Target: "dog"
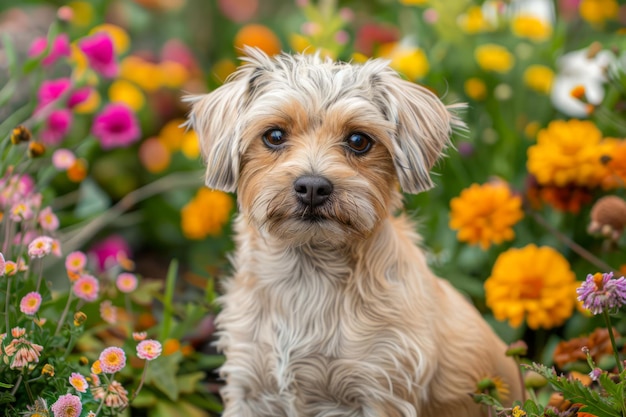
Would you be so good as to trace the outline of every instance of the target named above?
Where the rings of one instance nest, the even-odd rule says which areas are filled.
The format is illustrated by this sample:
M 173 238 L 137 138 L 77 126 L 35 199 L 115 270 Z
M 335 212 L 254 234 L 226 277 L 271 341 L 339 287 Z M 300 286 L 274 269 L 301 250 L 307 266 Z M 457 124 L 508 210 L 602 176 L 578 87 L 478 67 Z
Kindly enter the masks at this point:
M 470 397 L 481 378 L 499 378 L 508 386 L 510 399 L 522 398 L 516 362 L 505 356 L 506 347 L 476 309 L 446 281 L 436 277 L 429 270 L 415 225 L 402 213 L 402 194 L 423 192 L 433 186 L 429 172 L 449 143 L 453 129 L 463 127 L 453 106 L 445 106 L 430 90 L 401 78 L 385 61 L 373 59 L 363 64 L 339 63 L 313 55 L 280 54 L 271 58 L 258 49 L 246 48 L 245 63 L 224 84 L 209 94 L 188 97 L 190 112 L 188 123 L 198 134 L 206 167 L 206 186 L 237 194 L 239 212 L 234 223 L 236 249 L 232 257 L 234 273 L 224 284 L 216 343 L 227 359 L 219 371 L 223 380 L 224 417 L 333 417 L 409 417 L 482 416 L 487 411 Z

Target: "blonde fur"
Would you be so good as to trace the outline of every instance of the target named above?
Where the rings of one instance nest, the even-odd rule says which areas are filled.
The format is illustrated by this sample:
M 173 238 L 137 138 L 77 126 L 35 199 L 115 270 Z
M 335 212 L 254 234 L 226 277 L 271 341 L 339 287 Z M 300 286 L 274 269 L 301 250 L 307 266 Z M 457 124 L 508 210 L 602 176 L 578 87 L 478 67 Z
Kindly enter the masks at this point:
M 415 193 L 432 187 L 429 172 L 447 145 L 452 129 L 463 125 L 429 90 L 399 78 L 384 61 L 374 60 L 361 65 L 336 63 L 311 55 L 281 55 L 271 59 L 258 50 L 247 49 L 248 61 L 227 83 L 208 95 L 191 97 L 190 123 L 198 132 L 207 166 L 206 181 L 209 187 L 238 192 L 239 214 L 235 222 L 237 248 L 233 257 L 234 275 L 225 282 L 218 321 L 219 335 L 218 347 L 227 355 L 220 372 L 226 383 L 222 391 L 225 404 L 224 416 L 353 417 L 481 416 L 485 413 L 469 396 L 484 377 L 501 377 L 509 387 L 513 399 L 521 396 L 515 363 L 504 355 L 505 347 L 472 305 L 446 282 L 434 276 L 428 268 L 414 225 L 404 216 L 394 216 L 402 202 L 398 184 L 407 192 Z M 333 185 L 332 193 L 321 206 L 305 206 L 295 197 L 294 182 L 299 178 L 312 175 L 327 178 Z M 351 152 L 345 138 L 356 131 L 373 139 L 373 147 L 362 156 Z M 280 149 L 269 149 L 261 138 L 270 129 L 281 129 L 287 139 Z

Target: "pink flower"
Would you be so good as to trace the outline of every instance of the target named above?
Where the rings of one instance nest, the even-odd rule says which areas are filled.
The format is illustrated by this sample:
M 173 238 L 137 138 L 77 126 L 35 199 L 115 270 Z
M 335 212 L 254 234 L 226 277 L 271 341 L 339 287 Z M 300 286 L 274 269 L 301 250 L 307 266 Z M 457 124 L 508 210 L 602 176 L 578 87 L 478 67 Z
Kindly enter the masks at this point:
M 51 65 L 60 58 L 70 56 L 71 52 L 69 39 L 67 34 L 62 33 L 57 36 L 47 54 L 42 60 L 41 63 L 45 66 Z M 39 37 L 34 40 L 29 48 L 28 55 L 30 57 L 38 56 L 44 52 L 49 44 L 45 37 Z
M 10 219 L 15 222 L 19 222 L 23 220 L 27 220 L 31 219 L 34 215 L 31 207 L 27 204 L 23 202 L 19 202 L 12 206 L 9 215 Z
M 51 242 L 51 248 L 52 246 L 51 253 L 55 256 L 60 258 L 61 256 L 62 258 L 62 254 L 60 242 L 58 239 L 54 239 L 54 237 Z
M 84 393 L 87 391 L 88 386 L 88 382 L 87 382 L 85 377 L 79 373 L 74 372 L 70 375 L 69 379 L 69 383 L 79 392 Z
M 26 330 L 23 328 L 19 327 L 15 327 L 11 329 L 11 334 L 13 338 L 19 338 L 25 335 L 26 334 Z
M 137 355 L 140 359 L 144 359 L 150 361 L 157 358 L 162 353 L 162 347 L 159 341 L 154 340 L 150 339 L 146 340 L 140 342 L 137 346 Z
M 91 36 L 82 39 L 78 44 L 79 47 L 87 57 L 89 64 L 93 70 L 108 78 L 112 78 L 116 76 L 118 72 L 118 66 L 114 50 L 114 45 L 110 36 L 105 32 L 97 32 Z
M 78 396 L 71 394 L 65 394 L 59 398 L 51 407 L 54 417 L 79 417 L 82 412 L 82 404 L 80 399 Z
M 5 273 L 6 264 L 5 259 L 2 253 L 0 251 L 0 276 L 4 275 Z
M 133 291 L 137 288 L 138 282 L 137 277 L 133 274 L 126 272 L 119 274 L 116 280 L 116 285 L 119 290 L 124 293 L 129 293 Z
M 72 167 L 76 160 L 75 154 L 71 151 L 67 149 L 57 149 L 52 156 L 52 162 L 55 168 L 61 171 L 67 170 Z
M 138 341 L 142 341 L 146 339 L 147 335 L 147 333 L 145 332 L 133 332 L 132 334 L 133 340 Z
M 45 144 L 52 145 L 58 145 L 66 136 L 70 130 L 73 118 L 71 110 L 66 109 L 58 109 L 51 111 L 45 123 L 44 128 L 41 133 L 41 139 Z
M 110 300 L 106 300 L 101 303 L 99 308 L 101 317 L 104 321 L 110 324 L 114 324 L 117 320 L 117 309 Z
M 138 120 L 132 110 L 124 104 L 120 103 L 110 103 L 94 119 L 91 133 L 99 139 L 101 146 L 104 150 L 120 147 L 126 147 L 140 139 L 141 132 Z
M 59 221 L 57 216 L 53 213 L 52 208 L 48 206 L 42 210 L 40 212 L 38 217 L 39 223 L 43 230 L 48 231 L 53 231 L 58 229 L 59 225 Z
M 38 91 L 38 104 L 35 111 L 38 111 L 50 104 L 61 98 L 68 90 L 72 88 L 72 81 L 68 78 L 59 78 L 61 79 L 47 80 L 43 81 Z M 88 98 L 91 93 L 91 87 L 82 87 L 72 92 L 67 98 L 66 106 L 70 109 L 88 99 Z
M 90 302 L 97 300 L 99 289 L 99 284 L 98 280 L 94 277 L 90 275 L 83 275 L 75 281 L 72 288 L 75 295 L 81 299 Z
M 87 258 L 86 254 L 80 251 L 76 251 L 67 255 L 65 262 L 65 266 L 68 271 L 77 272 L 82 272 L 85 267 L 87 262 Z
M 124 352 L 121 348 L 117 347 L 108 347 L 102 351 L 99 357 L 100 364 L 102 372 L 110 374 L 115 373 L 119 371 L 125 366 L 126 362 L 126 357 Z
M 20 369 L 25 367 L 32 363 L 38 363 L 43 346 L 31 342 L 21 336 L 14 336 L 14 339 L 8 345 L 4 347 L 4 351 L 7 356 L 11 357 L 10 364 L 10 369 Z
M 32 258 L 41 258 L 51 253 L 52 251 L 52 238 L 45 236 L 41 236 L 36 238 L 29 244 L 28 249 L 28 255 Z
M 2 178 L 0 178 L 0 206 L 8 207 L 19 202 L 33 193 L 34 189 L 34 180 L 27 174 L 22 174 L 20 175 L 13 175 Z
M 111 267 L 117 263 L 117 258 L 120 253 L 125 254 L 127 258 L 131 256 L 131 252 L 130 247 L 121 235 L 112 235 L 95 244 L 89 251 L 94 255 L 98 263 L 99 270 L 103 271 Z
M 42 296 L 37 292 L 30 292 L 23 297 L 20 302 L 20 311 L 27 315 L 34 315 L 39 310 L 42 300 Z

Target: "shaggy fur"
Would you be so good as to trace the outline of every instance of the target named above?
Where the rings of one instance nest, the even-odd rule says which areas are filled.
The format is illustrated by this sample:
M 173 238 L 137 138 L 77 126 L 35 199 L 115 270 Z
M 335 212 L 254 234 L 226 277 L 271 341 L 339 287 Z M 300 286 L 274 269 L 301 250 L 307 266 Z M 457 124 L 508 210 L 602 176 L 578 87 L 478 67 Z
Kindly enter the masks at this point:
M 207 166 L 206 182 L 209 187 L 238 193 L 239 214 L 235 224 L 237 248 L 233 258 L 234 276 L 225 283 L 218 320 L 219 347 L 227 357 L 220 374 L 227 382 L 222 392 L 225 403 L 224 416 L 353 417 L 480 416 L 485 412 L 469 396 L 484 377 L 501 377 L 508 385 L 513 399 L 521 397 L 515 363 L 504 355 L 505 347 L 471 304 L 445 281 L 431 274 L 413 224 L 403 215 L 395 216 L 402 204 L 400 189 L 413 194 L 432 187 L 429 171 L 447 145 L 453 127 L 462 125 L 429 90 L 399 78 L 384 61 L 373 60 L 361 65 L 337 63 L 308 55 L 268 57 L 258 50 L 247 49 L 247 62 L 227 83 L 208 95 L 191 97 L 190 123 L 199 134 Z M 300 177 L 313 175 L 329 180 L 333 190 L 321 205 L 303 204 L 293 185 Z M 370 151 L 357 155 L 346 141 L 355 132 L 373 139 Z M 275 129 L 283 133 L 284 143 L 272 148 L 262 138 Z

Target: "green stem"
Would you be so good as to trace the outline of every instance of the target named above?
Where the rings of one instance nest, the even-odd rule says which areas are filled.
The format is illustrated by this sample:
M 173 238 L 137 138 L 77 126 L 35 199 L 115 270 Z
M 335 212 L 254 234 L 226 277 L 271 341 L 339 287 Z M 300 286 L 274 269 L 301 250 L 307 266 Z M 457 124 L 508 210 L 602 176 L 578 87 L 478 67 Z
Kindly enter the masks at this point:
M 72 292 L 71 289 L 68 296 L 68 300 L 63 311 L 60 319 L 59 320 L 54 336 L 56 336 L 59 332 L 67 316 L 71 302 L 72 298 Z
M 614 336 L 610 318 L 608 311 L 603 311 L 603 316 L 606 324 L 614 354 L 617 365 L 618 370 L 620 374 L 624 371 L 624 366 L 620 359 L 619 354 Z
M 10 327 L 9 316 L 9 308 L 11 291 L 10 290 L 12 277 L 8 275 L 7 280 L 7 287 L 5 301 L 5 322 L 6 328 L 5 330 L 8 335 Z

